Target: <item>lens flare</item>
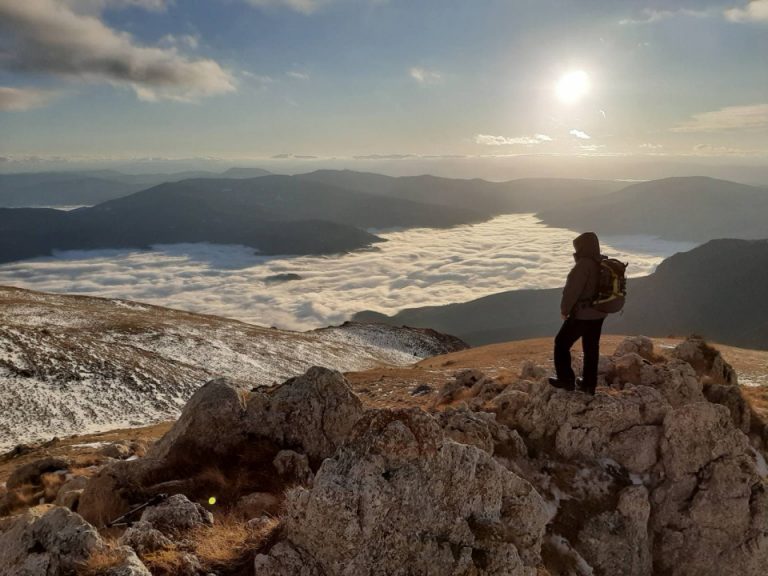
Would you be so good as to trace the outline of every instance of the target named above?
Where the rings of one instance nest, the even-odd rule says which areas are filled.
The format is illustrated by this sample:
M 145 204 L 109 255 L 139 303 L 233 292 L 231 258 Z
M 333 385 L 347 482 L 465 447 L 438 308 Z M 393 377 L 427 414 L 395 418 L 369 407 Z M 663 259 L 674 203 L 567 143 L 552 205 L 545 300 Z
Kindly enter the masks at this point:
M 558 81 L 556 87 L 556 93 L 559 100 L 564 103 L 569 104 L 577 102 L 585 96 L 589 90 L 589 77 L 587 73 L 582 70 L 574 70 L 563 75 Z
M 214 498 L 213 496 L 208 499 L 208 504 L 212 506 L 216 504 L 217 500 L 215 496 Z

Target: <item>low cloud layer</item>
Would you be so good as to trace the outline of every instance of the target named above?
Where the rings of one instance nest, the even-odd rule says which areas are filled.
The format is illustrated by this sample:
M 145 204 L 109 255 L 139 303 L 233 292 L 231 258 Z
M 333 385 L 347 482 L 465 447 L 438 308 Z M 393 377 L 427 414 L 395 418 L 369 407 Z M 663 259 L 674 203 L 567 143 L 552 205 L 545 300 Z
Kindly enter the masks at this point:
M 506 215 L 481 224 L 461 226 L 445 230 L 417 229 L 379 234 L 388 240 L 376 249 L 333 257 L 262 258 L 246 247 L 201 244 L 165 246 L 152 251 L 127 251 L 67 252 L 56 257 L 0 266 L 0 284 L 46 291 L 124 298 L 182 309 L 231 317 L 261 325 L 304 330 L 342 322 L 358 311 L 372 309 L 390 314 L 405 308 L 461 302 L 512 289 L 559 287 L 572 264 L 572 231 L 546 227 L 531 215 Z M 649 274 L 664 256 L 694 247 L 690 244 L 664 242 L 643 237 L 626 237 L 605 241 L 604 252 L 630 262 L 630 273 L 636 276 Z M 270 276 L 297 274 L 301 279 L 278 283 L 264 281 Z
M 109 3 L 85 3 L 80 6 L 60 0 L 0 0 L 0 32 L 4 37 L 1 46 L 5 50 L 0 65 L 15 72 L 51 75 L 96 81 L 131 87 L 142 100 L 192 100 L 202 97 L 229 92 L 235 89 L 233 77 L 216 62 L 210 59 L 185 57 L 174 47 L 159 48 L 139 45 L 130 34 L 108 27 L 94 10 Z M 131 3 L 161 9 L 163 3 L 137 0 Z

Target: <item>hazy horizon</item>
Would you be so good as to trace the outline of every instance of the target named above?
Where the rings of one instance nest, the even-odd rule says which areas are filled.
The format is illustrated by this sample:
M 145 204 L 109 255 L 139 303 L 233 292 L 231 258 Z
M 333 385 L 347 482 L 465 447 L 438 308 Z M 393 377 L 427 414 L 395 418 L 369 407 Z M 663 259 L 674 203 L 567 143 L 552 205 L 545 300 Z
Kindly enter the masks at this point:
M 755 56 L 768 53 L 768 0 L 628 1 L 591 0 L 581 3 L 550 0 L 534 3 L 501 0 L 447 5 L 436 0 L 235 0 L 217 5 L 159 0 L 0 0 L 0 52 L 0 171 L 126 164 L 172 165 L 257 164 L 271 170 L 291 173 L 319 167 L 342 167 L 394 174 L 428 173 L 495 180 L 529 176 L 647 179 L 673 175 L 730 175 L 746 170 L 748 182 L 768 182 L 768 70 Z

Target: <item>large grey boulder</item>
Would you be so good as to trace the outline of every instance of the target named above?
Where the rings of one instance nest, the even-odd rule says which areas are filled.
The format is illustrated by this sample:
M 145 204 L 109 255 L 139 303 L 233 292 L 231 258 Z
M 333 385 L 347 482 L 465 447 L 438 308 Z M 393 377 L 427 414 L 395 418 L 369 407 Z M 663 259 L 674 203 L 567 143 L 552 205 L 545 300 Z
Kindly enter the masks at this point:
M 181 494 L 177 494 L 156 505 L 146 508 L 141 515 L 141 521 L 149 524 L 157 530 L 166 535 L 177 535 L 197 527 L 213 525 L 213 515 L 200 505 L 191 501 Z
M 103 545 L 100 537 L 96 529 L 70 510 L 60 507 L 40 506 L 29 510 L 23 514 L 13 518 L 5 528 L 0 531 L 0 576 L 54 576 L 74 573 L 77 566 Z
M 654 346 L 652 340 L 645 336 L 639 335 L 625 338 L 617 347 L 614 353 L 614 357 L 620 357 L 629 354 L 636 354 L 646 360 L 653 362 L 657 360 L 657 356 L 654 351 Z
M 690 364 L 699 376 L 717 384 L 732 385 L 738 384 L 737 374 L 733 368 L 723 357 L 719 350 L 711 346 L 701 337 L 692 336 L 676 346 L 672 353 L 672 357 Z
M 548 517 L 542 500 L 531 484 L 503 467 L 484 450 L 447 439 L 435 419 L 420 410 L 372 411 L 361 419 L 354 438 L 321 466 L 310 489 L 296 489 L 289 494 L 281 541 L 268 552 L 255 559 L 256 576 L 341 575 L 381 575 L 401 576 L 417 574 L 535 575 L 540 559 L 540 545 Z
M 282 493 L 286 482 L 274 467 L 289 464 L 276 456 L 282 451 L 290 450 L 297 454 L 296 464 L 302 467 L 296 471 L 306 481 L 325 458 L 330 457 L 347 438 L 363 412 L 362 404 L 352 391 L 341 372 L 313 366 L 304 374 L 271 388 L 249 391 L 224 378 L 210 381 L 195 393 L 170 431 L 150 449 L 145 457 L 134 461 L 119 461 L 107 466 L 89 482 L 80 499 L 78 511 L 88 520 L 98 525 L 104 524 L 160 492 L 183 493 L 193 498 L 210 496 L 212 487 L 203 485 L 196 477 L 209 470 L 217 470 L 226 483 L 213 488 L 220 499 L 235 487 L 242 492 L 228 495 L 232 503 L 245 494 L 261 491 Z M 241 476 L 240 472 L 245 469 L 260 471 L 249 484 L 237 486 L 226 478 Z M 303 463 L 310 466 L 309 473 Z
M 129 528 L 128 527 L 119 539 L 119 543 L 129 547 L 139 554 L 144 554 L 173 547 L 173 542 L 149 522 L 145 521 L 134 522 Z

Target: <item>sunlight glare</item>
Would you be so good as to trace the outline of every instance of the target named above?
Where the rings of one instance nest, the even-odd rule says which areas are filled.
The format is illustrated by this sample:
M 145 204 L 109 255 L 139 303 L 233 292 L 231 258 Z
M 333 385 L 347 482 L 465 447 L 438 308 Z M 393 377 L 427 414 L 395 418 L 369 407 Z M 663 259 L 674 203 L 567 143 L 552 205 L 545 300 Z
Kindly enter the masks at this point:
M 564 103 L 569 104 L 577 102 L 586 95 L 589 90 L 589 76 L 582 70 L 576 70 L 565 73 L 558 81 L 556 87 L 556 93 L 559 100 Z

